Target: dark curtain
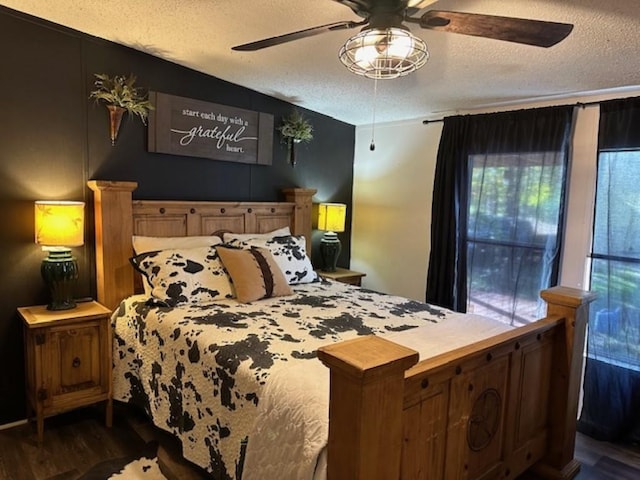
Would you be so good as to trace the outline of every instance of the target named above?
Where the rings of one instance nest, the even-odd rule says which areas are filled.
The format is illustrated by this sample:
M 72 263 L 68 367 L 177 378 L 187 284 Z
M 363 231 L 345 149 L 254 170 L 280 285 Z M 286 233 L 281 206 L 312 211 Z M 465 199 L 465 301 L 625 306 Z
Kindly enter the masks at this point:
M 590 288 L 599 295 L 591 306 L 585 371 L 583 405 L 578 425 L 580 431 L 598 439 L 607 441 L 640 440 L 640 193 L 640 98 L 609 101 L 601 104 L 599 132 L 597 177 L 591 262 Z
M 544 280 L 534 279 L 536 299 L 539 289 L 556 283 L 559 266 L 559 251 L 564 195 L 569 143 L 573 116 L 573 107 L 548 108 L 468 116 L 445 117 L 437 159 L 432 207 L 431 246 L 425 301 L 463 312 L 467 311 L 469 288 L 469 271 L 484 262 L 485 266 L 476 268 L 478 280 L 491 269 L 499 276 L 497 263 L 514 272 L 537 262 L 549 265 L 535 274 L 545 276 Z M 553 235 L 542 235 L 544 219 L 539 205 L 550 178 L 562 184 L 551 209 Z M 507 294 L 507 310 L 519 309 L 516 296 L 521 294 L 515 291 Z M 505 187 L 495 177 L 503 174 Z M 516 273 L 520 282 L 524 274 Z M 537 176 L 532 180 L 533 169 Z
M 600 117 L 598 147 L 600 151 L 616 151 L 629 149 L 636 150 L 640 149 L 640 98 L 630 98 L 602 102 L 600 106 Z

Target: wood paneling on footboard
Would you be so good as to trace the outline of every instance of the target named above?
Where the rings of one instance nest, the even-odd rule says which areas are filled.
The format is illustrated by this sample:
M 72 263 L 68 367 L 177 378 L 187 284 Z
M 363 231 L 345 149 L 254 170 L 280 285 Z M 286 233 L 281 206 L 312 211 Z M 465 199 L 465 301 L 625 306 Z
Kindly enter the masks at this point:
M 444 382 L 431 387 L 421 395 L 415 395 L 408 403 L 405 399 L 401 479 L 406 480 L 423 480 L 429 478 L 443 478 L 444 474 L 447 418 L 447 412 L 449 401 L 449 382 Z
M 546 323 L 543 329 L 524 335 L 509 335 L 486 342 L 475 353 L 467 347 L 421 362 L 406 373 L 405 395 L 403 460 L 401 478 L 408 480 L 422 479 L 485 478 L 507 477 L 523 471 L 542 457 L 541 442 L 545 439 L 548 420 L 547 408 L 555 331 L 552 327 L 558 322 Z
M 345 392 L 343 375 L 339 374 L 345 364 L 358 363 L 361 353 L 350 344 L 339 344 L 319 349 L 318 357 L 331 369 L 330 423 L 328 449 L 328 480 L 402 480 L 512 479 L 532 467 L 545 478 L 570 479 L 578 472 L 579 465 L 573 458 L 577 406 L 585 329 L 588 316 L 588 304 L 596 297 L 592 293 L 563 287 L 556 287 L 543 292 L 543 298 L 549 303 L 548 316 L 536 322 L 419 362 L 404 373 L 402 409 L 378 396 L 386 393 L 396 398 L 400 392 L 377 391 L 376 403 L 382 407 L 369 417 L 361 410 L 355 423 L 369 425 L 370 441 L 345 443 L 340 436 L 354 426 L 352 413 L 359 404 L 370 402 L 366 389 L 351 381 L 348 396 L 336 392 Z M 397 471 L 393 469 L 395 457 L 367 456 L 370 461 L 365 473 L 358 461 L 370 450 L 379 451 L 382 445 L 393 455 L 400 449 L 401 461 Z M 365 377 L 387 365 L 388 361 L 381 356 L 369 358 L 361 374 Z M 358 349 L 373 349 L 372 338 L 358 339 Z M 402 437 L 400 441 L 392 427 L 398 418 L 402 418 Z M 377 376 L 377 383 L 383 383 L 385 379 Z M 387 434 L 384 443 L 378 439 Z

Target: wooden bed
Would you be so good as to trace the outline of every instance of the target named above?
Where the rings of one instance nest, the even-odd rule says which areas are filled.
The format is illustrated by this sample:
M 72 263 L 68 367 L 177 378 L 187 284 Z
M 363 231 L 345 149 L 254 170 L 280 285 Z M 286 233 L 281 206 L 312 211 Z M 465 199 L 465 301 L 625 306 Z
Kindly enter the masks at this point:
M 512 479 L 531 468 L 544 478 L 572 479 L 581 468 L 574 455 L 577 410 L 583 363 L 584 339 L 592 293 L 565 287 L 554 287 L 540 293 L 548 305 L 547 317 L 529 325 L 420 362 L 415 351 L 372 335 L 322 347 L 317 354 L 331 372 L 328 455 L 328 476 L 329 480 L 452 479 Z M 243 233 L 265 232 L 289 225 L 293 234 L 305 235 L 310 252 L 312 197 L 316 190 L 295 188 L 283 190 L 284 202 L 133 201 L 132 195 L 136 182 L 89 181 L 94 194 L 98 301 L 112 309 L 137 289 L 131 264 L 131 235 L 168 236 L 206 235 L 221 230 Z

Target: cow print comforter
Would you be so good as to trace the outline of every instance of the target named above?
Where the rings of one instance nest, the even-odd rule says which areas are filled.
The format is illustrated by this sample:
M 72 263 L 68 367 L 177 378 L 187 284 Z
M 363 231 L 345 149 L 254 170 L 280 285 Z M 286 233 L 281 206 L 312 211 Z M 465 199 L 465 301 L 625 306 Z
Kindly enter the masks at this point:
M 438 322 L 455 313 L 437 307 L 336 282 L 323 282 L 294 286 L 294 295 L 241 304 L 232 299 L 206 305 L 191 305 L 174 308 L 147 305 L 145 296 L 134 296 L 124 300 L 112 317 L 114 333 L 114 399 L 142 406 L 157 426 L 174 434 L 182 441 L 184 457 L 211 472 L 220 480 L 240 478 L 244 451 L 250 438 L 263 388 L 269 380 L 270 373 L 287 365 L 295 366 L 303 362 L 318 362 L 315 351 L 320 346 L 358 336 L 404 331 L 432 322 Z

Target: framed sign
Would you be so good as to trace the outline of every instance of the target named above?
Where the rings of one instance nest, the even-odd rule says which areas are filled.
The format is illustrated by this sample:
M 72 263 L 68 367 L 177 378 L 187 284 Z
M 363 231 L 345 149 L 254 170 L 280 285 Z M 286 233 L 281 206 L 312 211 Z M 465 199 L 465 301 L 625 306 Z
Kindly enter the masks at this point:
M 153 152 L 262 165 L 272 165 L 272 155 L 274 121 L 273 115 L 182 97 L 156 92 L 149 92 L 149 99 L 156 109 L 149 112 L 148 151 Z

